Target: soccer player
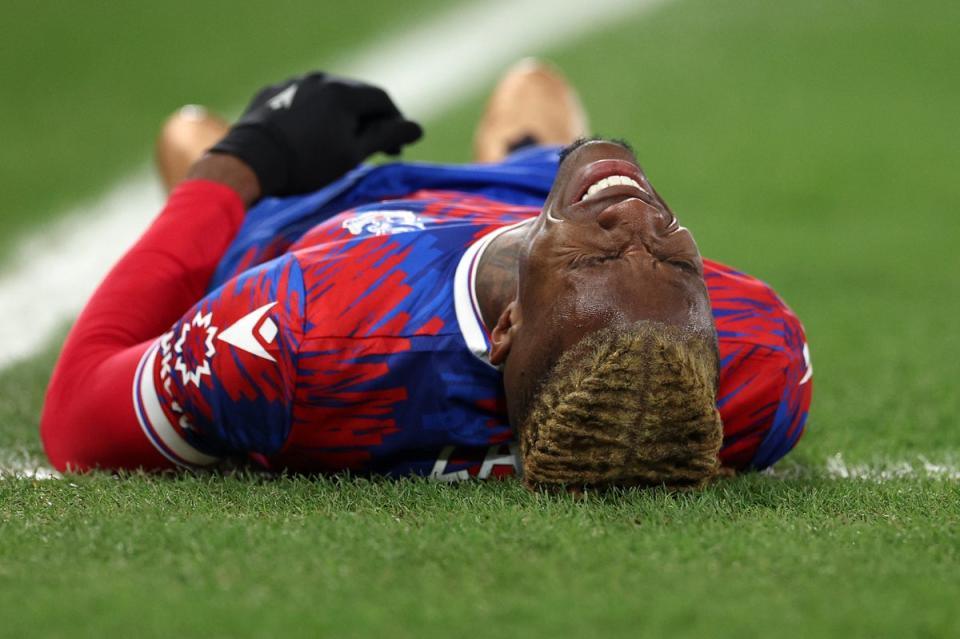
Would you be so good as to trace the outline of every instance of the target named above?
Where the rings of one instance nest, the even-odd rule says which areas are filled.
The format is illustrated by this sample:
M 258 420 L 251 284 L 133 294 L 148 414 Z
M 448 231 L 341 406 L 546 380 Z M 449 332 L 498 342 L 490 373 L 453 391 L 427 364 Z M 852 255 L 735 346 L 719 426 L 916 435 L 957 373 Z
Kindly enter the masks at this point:
M 380 88 L 315 72 L 263 90 L 228 132 L 184 115 L 167 127 L 159 152 L 168 182 L 177 184 L 159 217 L 101 284 L 67 338 L 49 388 L 40 430 L 48 457 L 59 470 L 203 467 L 238 459 L 267 469 L 312 472 L 352 471 L 456 479 L 522 473 L 527 485 L 551 488 L 624 485 L 701 486 L 726 468 L 764 468 L 790 451 L 803 430 L 811 395 L 811 371 L 803 329 L 793 313 L 766 284 L 702 257 L 691 235 L 656 192 L 625 142 L 573 139 L 587 127 L 575 95 L 558 74 L 534 62 L 516 67 L 495 91 L 476 136 L 476 156 L 487 163 L 462 166 L 398 163 L 357 166 L 375 152 L 397 153 L 422 135 Z M 197 142 L 212 142 L 226 134 L 195 163 Z

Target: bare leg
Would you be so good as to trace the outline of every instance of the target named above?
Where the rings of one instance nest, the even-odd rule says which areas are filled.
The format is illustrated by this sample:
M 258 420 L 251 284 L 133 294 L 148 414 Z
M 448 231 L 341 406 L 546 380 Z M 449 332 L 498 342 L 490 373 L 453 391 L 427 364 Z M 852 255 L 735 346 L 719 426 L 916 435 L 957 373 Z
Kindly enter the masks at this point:
M 229 125 L 222 119 L 199 106 L 191 105 L 182 108 L 173 114 L 166 120 L 156 141 L 156 164 L 165 188 L 169 191 L 185 177 L 190 167 L 202 156 L 204 152 L 218 142 L 227 132 Z
M 518 62 L 506 72 L 492 92 L 476 130 L 474 141 L 474 160 L 480 162 L 495 162 L 503 159 L 518 145 L 525 143 L 550 144 L 567 144 L 589 133 L 587 117 L 576 91 L 556 68 L 531 57 Z

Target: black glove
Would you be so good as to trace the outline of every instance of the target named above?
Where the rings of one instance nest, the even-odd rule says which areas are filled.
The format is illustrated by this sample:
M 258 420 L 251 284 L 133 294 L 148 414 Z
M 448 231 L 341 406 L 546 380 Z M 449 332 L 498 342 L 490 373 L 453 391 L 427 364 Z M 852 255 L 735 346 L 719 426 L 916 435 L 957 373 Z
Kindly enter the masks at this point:
M 210 152 L 234 155 L 250 166 L 258 178 L 263 195 L 288 195 L 313 191 L 336 180 L 373 153 L 380 151 L 395 155 L 399 153 L 402 146 L 421 138 L 422 130 L 417 123 L 404 118 L 387 94 L 382 89 L 363 83 L 318 72 L 313 72 L 261 90 L 227 134 Z

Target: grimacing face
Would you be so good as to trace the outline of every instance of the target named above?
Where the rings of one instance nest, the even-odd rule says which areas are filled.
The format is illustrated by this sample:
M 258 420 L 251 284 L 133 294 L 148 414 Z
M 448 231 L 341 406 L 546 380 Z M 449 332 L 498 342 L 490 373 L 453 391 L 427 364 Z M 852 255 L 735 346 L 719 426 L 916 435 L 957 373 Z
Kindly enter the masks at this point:
M 713 331 L 713 321 L 703 274 L 702 258 L 691 234 L 678 221 L 647 180 L 630 150 L 621 143 L 597 140 L 580 144 L 564 158 L 541 214 L 529 226 L 519 257 L 518 297 L 504 313 L 493 332 L 492 363 L 502 364 L 510 421 L 518 427 L 537 386 L 561 354 L 591 332 L 610 326 L 629 325 L 643 319 Z

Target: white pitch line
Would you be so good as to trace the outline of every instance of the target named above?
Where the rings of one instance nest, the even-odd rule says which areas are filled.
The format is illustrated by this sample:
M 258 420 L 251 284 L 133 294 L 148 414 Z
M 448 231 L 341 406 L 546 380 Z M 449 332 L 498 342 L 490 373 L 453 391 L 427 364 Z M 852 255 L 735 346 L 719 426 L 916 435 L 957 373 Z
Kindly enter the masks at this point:
M 0 480 L 7 479 L 27 479 L 40 480 L 61 479 L 62 475 L 56 471 L 47 467 L 30 465 L 32 466 L 19 467 L 15 466 L 9 467 L 0 467 Z
M 828 476 L 838 479 L 848 479 L 881 482 L 902 478 L 924 477 L 934 479 L 942 479 L 954 481 L 960 480 L 960 469 L 953 462 L 934 462 L 923 456 L 918 456 L 915 462 L 903 461 L 891 462 L 884 464 L 849 464 L 843 459 L 842 454 L 838 452 L 826 460 L 826 472 Z
M 9 478 L 20 479 L 58 479 L 62 476 L 54 470 L 36 461 L 25 451 L 17 451 L 8 450 L 0 452 L 0 480 Z
M 408 115 L 425 121 L 435 117 L 483 87 L 489 85 L 499 72 L 518 57 L 531 55 L 653 8 L 668 0 L 593 0 L 589 2 L 557 2 L 553 0 L 482 0 L 443 12 L 418 26 L 385 38 L 325 68 L 338 73 L 366 79 L 384 86 Z M 163 205 L 163 195 L 150 169 L 140 168 L 97 200 L 79 205 L 55 223 L 27 238 L 0 277 L 0 356 L 0 370 L 41 350 L 78 311 L 111 266 L 136 239 Z
M 533 55 L 648 11 L 669 0 L 593 0 L 589 2 L 558 2 L 554 0 L 498 0 L 494 2 L 479 2 L 461 7 L 366 51 L 336 68 L 349 75 L 367 79 L 386 87 L 402 109 L 417 118 L 429 120 L 487 86 L 510 64 L 520 57 Z
M 765 475 L 785 479 L 796 479 L 804 477 L 822 477 L 835 480 L 863 481 L 881 483 L 902 479 L 929 479 L 949 481 L 960 481 L 960 468 L 953 459 L 935 462 L 921 455 L 912 460 L 877 461 L 870 463 L 851 463 L 846 461 L 841 453 L 837 452 L 826 458 L 824 465 L 813 467 L 787 464 L 781 467 L 776 467 L 763 471 Z

